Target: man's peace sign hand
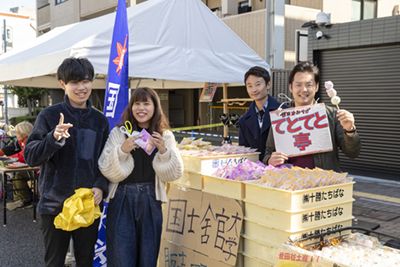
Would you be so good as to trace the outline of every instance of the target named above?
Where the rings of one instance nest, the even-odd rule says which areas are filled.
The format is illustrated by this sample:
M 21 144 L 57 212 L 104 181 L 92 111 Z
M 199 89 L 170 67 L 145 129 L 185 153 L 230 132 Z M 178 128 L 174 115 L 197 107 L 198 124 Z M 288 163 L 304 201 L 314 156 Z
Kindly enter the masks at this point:
M 69 132 L 68 134 L 68 129 L 71 127 L 73 127 L 73 125 L 69 123 L 65 124 L 64 123 L 64 117 L 63 113 L 60 113 L 60 118 L 59 123 L 56 127 L 54 131 L 53 135 L 56 141 L 60 141 L 63 137 L 65 138 L 69 138 L 70 136 Z

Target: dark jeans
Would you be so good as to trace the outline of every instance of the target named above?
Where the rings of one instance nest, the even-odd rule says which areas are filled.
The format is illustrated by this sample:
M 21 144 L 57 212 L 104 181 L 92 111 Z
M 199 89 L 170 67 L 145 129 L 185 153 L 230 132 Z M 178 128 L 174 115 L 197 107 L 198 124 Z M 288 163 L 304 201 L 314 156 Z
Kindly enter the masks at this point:
M 161 202 L 156 200 L 155 195 L 155 187 L 154 183 L 138 183 L 134 184 L 127 184 L 118 188 L 113 199 L 109 203 L 107 214 L 106 227 L 107 263 L 107 267 L 156 267 L 160 245 L 162 226 L 162 217 Z
M 44 239 L 45 249 L 45 267 L 63 267 L 68 249 L 71 237 L 72 236 L 74 247 L 74 251 L 77 267 L 92 267 L 94 255 L 95 245 L 97 240 L 98 226 L 101 218 L 96 219 L 93 224 L 87 227 L 82 227 L 73 231 L 65 231 L 60 229 L 56 229 L 54 225 L 54 219 L 57 215 L 49 215 L 41 214 L 41 228 Z

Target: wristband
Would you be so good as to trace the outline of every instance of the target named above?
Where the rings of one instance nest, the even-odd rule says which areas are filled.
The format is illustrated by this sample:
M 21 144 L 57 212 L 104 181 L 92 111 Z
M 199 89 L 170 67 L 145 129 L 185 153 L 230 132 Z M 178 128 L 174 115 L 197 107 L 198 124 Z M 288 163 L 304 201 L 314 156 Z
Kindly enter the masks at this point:
M 356 131 L 355 127 L 353 130 L 347 131 L 345 128 L 344 131 L 346 134 L 349 133 L 355 133 Z

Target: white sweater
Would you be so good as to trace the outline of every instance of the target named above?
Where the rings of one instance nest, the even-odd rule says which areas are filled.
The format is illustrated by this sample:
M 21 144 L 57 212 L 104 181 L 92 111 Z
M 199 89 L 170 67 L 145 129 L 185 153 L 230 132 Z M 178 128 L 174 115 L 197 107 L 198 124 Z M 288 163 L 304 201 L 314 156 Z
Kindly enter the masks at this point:
M 109 136 L 98 162 L 100 171 L 110 181 L 109 188 L 109 193 L 106 202 L 113 198 L 119 182 L 123 181 L 125 179 L 132 173 L 134 166 L 134 161 L 132 155 L 121 150 L 122 145 L 126 139 L 126 135 L 121 132 L 118 127 L 114 127 Z M 163 202 L 167 202 L 167 199 L 165 187 L 165 182 L 170 182 L 179 179 L 183 173 L 183 162 L 176 146 L 174 135 L 171 131 L 167 130 L 163 135 L 164 140 L 167 151 L 163 154 L 157 153 L 155 156 L 152 164 L 156 174 L 156 179 L 155 183 L 156 187 L 156 199 Z

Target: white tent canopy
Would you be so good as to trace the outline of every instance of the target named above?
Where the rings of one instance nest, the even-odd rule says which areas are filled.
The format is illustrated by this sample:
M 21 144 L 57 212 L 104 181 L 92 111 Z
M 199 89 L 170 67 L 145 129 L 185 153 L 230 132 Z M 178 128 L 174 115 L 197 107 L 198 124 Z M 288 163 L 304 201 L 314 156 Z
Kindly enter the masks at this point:
M 150 86 L 154 88 L 201 88 L 205 82 L 232 83 L 242 84 L 244 73 L 252 66 L 261 66 L 269 70 L 268 64 L 262 59 L 199 0 L 151 0 L 128 8 L 129 46 L 129 75 L 131 79 L 131 88 L 144 85 Z M 13 51 L 0 56 L 0 84 L 22 86 L 56 88 L 60 87 L 55 77 L 57 69 L 65 57 L 87 57 L 92 63 L 99 78 L 94 81 L 93 88 L 102 89 L 106 88 L 106 79 L 115 13 L 97 18 L 57 28 L 39 37 L 22 49 Z

